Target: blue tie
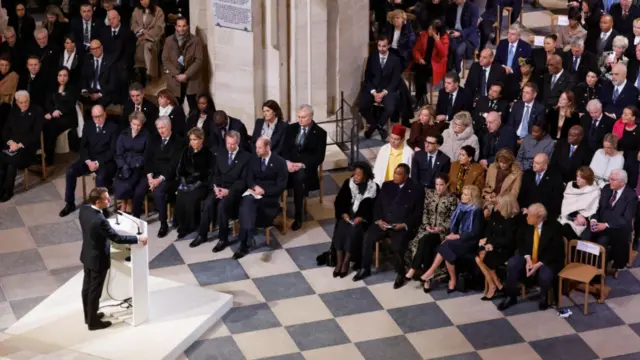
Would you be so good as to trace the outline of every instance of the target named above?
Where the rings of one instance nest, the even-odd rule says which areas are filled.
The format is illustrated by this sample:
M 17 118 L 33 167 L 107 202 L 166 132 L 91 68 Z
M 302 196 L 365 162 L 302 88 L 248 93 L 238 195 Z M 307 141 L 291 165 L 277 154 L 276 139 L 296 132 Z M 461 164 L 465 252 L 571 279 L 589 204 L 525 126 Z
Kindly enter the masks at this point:
M 569 157 L 573 157 L 572 156 L 575 150 L 575 145 L 570 145 L 570 150 Z
M 540 183 L 542 174 L 538 173 L 536 176 L 536 185 L 540 185 L 538 184 Z
M 233 154 L 231 151 L 229 154 L 228 161 L 228 165 L 231 165 L 233 158 Z
M 261 161 L 261 169 L 263 172 L 266 168 L 266 159 L 263 158 Z
M 639 74 L 636 81 L 636 86 L 639 90 L 640 88 L 640 72 L 639 70 Z
M 616 101 L 618 97 L 620 92 L 617 86 L 616 88 L 614 88 L 613 96 L 612 100 L 615 102 Z
M 515 47 L 515 45 L 509 45 L 508 55 L 507 64 L 508 67 L 512 67 L 513 62 L 515 53 L 514 49 Z

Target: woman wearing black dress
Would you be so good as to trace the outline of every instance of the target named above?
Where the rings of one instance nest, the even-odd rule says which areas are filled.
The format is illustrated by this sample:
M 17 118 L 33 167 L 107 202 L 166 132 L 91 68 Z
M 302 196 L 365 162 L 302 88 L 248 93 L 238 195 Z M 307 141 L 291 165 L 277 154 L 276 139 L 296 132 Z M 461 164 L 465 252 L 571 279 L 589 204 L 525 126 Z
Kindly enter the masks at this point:
M 43 132 L 46 158 L 45 159 L 47 165 L 52 165 L 54 161 L 56 140 L 59 135 L 65 131 L 74 128 L 78 126 L 76 107 L 76 91 L 69 85 L 70 75 L 70 70 L 64 67 L 58 71 L 57 78 L 57 90 L 53 92 L 48 93 L 44 104 L 45 120 L 43 128 Z
M 578 113 L 583 114 L 587 113 L 586 107 L 589 101 L 597 98 L 600 92 L 602 87 L 602 83 L 600 80 L 600 70 L 594 69 L 587 72 L 585 79 L 581 82 L 576 85 L 574 92 L 576 96 L 576 109 Z
M 211 96 L 207 94 L 202 94 L 198 96 L 197 103 L 197 109 L 192 110 L 187 119 L 186 129 L 191 129 L 196 127 L 202 129 L 205 136 L 205 140 L 207 142 L 208 132 L 213 122 L 213 115 L 216 110 L 213 100 Z
M 517 221 L 517 216 L 519 213 L 519 207 L 516 196 L 509 193 L 498 197 L 496 205 L 488 218 L 487 226 L 485 232 L 486 237 L 479 241 L 479 252 L 475 259 L 478 266 L 485 277 L 486 282 L 485 295 L 481 300 L 490 300 L 494 298 L 497 292 L 501 291 L 503 286 L 495 270 L 499 266 L 505 263 L 514 253 L 516 246 L 515 239 L 518 226 Z
M 637 121 L 640 121 L 640 111 L 634 106 L 628 106 L 624 108 L 622 115 L 621 120 L 624 125 L 624 129 L 621 137 L 618 143 L 618 150 L 623 152 L 625 160 L 624 163 L 624 170 L 626 170 L 628 175 L 628 184 L 633 190 L 636 187 L 639 173 L 639 167 L 638 160 L 640 157 L 640 129 L 637 124 Z
M 211 180 L 213 155 L 209 148 L 204 146 L 204 132 L 198 128 L 192 128 L 187 134 L 189 141 L 189 145 L 183 152 L 177 170 L 177 177 L 179 180 L 179 184 L 176 201 L 176 205 L 174 223 L 178 230 L 178 238 L 181 239 L 196 229 L 200 222 L 201 201 L 206 197 Z
M 571 127 L 575 125 L 580 125 L 580 117 L 575 108 L 575 94 L 570 90 L 566 90 L 561 95 L 556 106 L 548 109 L 546 118 L 549 123 L 549 134 L 554 140 L 565 139 L 568 137 L 568 132 Z
M 144 127 L 145 119 L 144 113 L 140 112 L 134 112 L 129 117 L 130 128 L 123 131 L 117 139 L 115 161 L 117 166 L 117 170 L 114 180 L 114 195 L 117 200 L 121 200 L 121 211 L 128 212 L 128 208 L 133 207 L 128 204 L 132 198 L 144 198 L 134 196 L 134 192 L 138 187 L 139 182 L 144 179 L 144 156 L 150 135 Z

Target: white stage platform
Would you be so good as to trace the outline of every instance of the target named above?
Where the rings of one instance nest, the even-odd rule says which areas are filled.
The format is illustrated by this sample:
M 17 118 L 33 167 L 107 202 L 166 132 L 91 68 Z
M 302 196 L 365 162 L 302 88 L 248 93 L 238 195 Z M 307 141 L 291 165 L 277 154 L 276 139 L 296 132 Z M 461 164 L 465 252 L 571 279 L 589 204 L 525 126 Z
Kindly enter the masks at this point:
M 149 321 L 135 327 L 112 317 L 104 318 L 115 323 L 109 328 L 97 331 L 89 331 L 84 323 L 80 292 L 84 273 L 80 272 L 27 314 L 4 332 L 18 337 L 29 343 L 33 342 L 34 348 L 49 348 L 51 353 L 63 350 L 69 350 L 105 359 L 142 359 L 149 360 L 177 358 L 232 307 L 232 296 L 212 290 L 184 284 L 152 276 L 149 277 L 150 306 Z M 106 307 L 100 310 L 108 315 L 116 315 L 124 310 L 116 307 Z

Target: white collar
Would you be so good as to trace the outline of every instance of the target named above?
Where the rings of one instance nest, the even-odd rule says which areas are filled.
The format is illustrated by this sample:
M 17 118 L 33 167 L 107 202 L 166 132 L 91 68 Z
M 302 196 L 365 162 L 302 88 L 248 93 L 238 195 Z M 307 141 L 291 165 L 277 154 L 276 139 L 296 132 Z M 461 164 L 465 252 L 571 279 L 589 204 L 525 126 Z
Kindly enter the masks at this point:
M 269 161 L 271 154 L 270 152 L 269 155 L 268 155 L 260 160 L 262 161 L 262 159 L 264 159 L 265 163 L 265 164 L 269 164 Z
M 517 45 L 519 41 L 519 39 L 517 40 L 513 43 L 508 42 L 508 43 L 510 47 L 513 46 L 517 46 Z
M 455 98 L 457 95 L 458 90 L 459 92 L 459 88 L 457 89 L 452 93 L 450 94 Z
M 99 212 L 102 212 L 102 210 L 98 208 L 94 205 L 92 205 L 94 204 L 90 205 L 92 209 L 93 209 Z
M 115 31 L 117 35 L 119 32 L 119 30 L 121 26 L 121 24 L 116 28 L 115 29 L 111 27 L 111 32 L 113 33 Z
M 541 237 L 542 230 L 542 227 L 543 223 L 542 222 L 536 226 L 538 228 L 538 232 Z
M 562 69 L 560 72 L 552 76 L 552 77 L 555 76 L 556 81 L 557 81 L 559 77 L 563 74 L 564 70 Z
M 98 58 L 94 57 L 94 60 L 96 60 L 101 63 L 104 56 L 104 54 L 102 55 Z
M 92 19 L 91 19 L 87 21 L 86 22 L 83 18 L 82 20 L 84 25 L 85 24 L 91 25 L 92 23 Z
M 536 173 L 536 179 L 539 175 L 541 179 L 543 176 L 544 178 L 544 175 L 546 172 L 546 170 L 540 173 Z
M 626 84 L 627 80 L 625 79 L 622 84 L 614 86 L 616 87 L 614 88 L 617 88 L 620 92 L 623 89 Z
M 610 35 L 613 29 L 613 28 L 608 31 L 609 32 L 603 33 L 601 31 L 601 38 L 608 38 Z

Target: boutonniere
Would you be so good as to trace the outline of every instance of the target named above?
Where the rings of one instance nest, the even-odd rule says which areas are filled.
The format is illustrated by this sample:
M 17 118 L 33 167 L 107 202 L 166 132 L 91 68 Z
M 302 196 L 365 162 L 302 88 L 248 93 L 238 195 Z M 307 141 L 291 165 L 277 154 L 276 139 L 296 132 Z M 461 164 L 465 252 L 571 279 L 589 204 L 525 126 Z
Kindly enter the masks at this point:
M 64 90 L 61 94 L 62 96 L 66 96 L 66 92 Z

